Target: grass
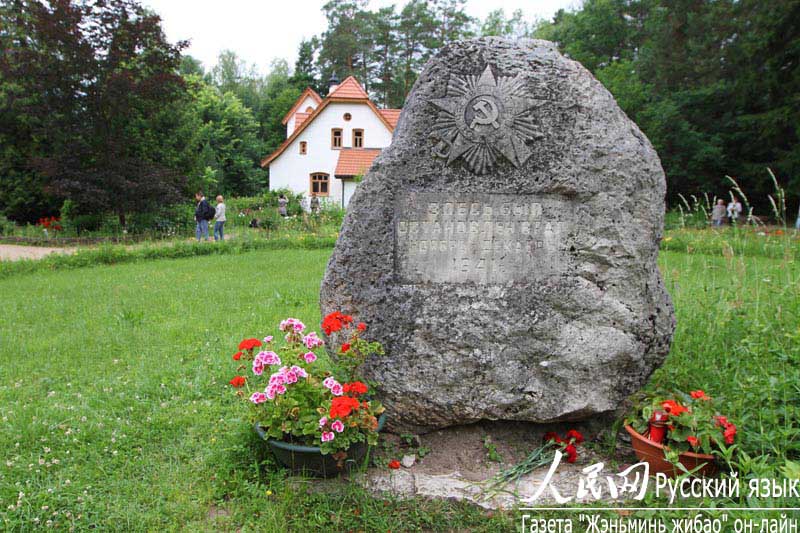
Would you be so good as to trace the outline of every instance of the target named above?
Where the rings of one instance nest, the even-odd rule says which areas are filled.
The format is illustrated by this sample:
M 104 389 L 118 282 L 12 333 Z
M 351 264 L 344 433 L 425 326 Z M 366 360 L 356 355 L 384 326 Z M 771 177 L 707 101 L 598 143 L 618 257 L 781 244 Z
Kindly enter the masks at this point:
M 488 513 L 470 506 L 447 502 L 376 500 L 351 484 L 337 494 L 311 493 L 306 483 L 287 480 L 264 452 L 225 385 L 233 370 L 229 357 L 241 337 L 266 335 L 285 316 L 296 316 L 308 324 L 319 323 L 318 290 L 330 248 L 242 251 L 236 254 L 135 262 L 51 271 L 39 270 L 0 279 L 4 310 L 0 315 L 0 470 L 0 522 L 4 530 L 23 531 L 50 524 L 65 529 L 127 531 L 249 531 L 318 530 L 341 531 L 509 531 L 519 526 L 519 512 Z M 743 477 L 776 477 L 787 461 L 800 458 L 800 350 L 800 271 L 795 253 L 745 255 L 751 247 L 736 248 L 735 235 L 728 235 L 730 250 L 668 250 L 661 253 L 661 267 L 678 312 L 678 328 L 672 353 L 649 384 L 689 389 L 701 388 L 722 399 L 722 408 L 740 425 L 741 451 L 735 465 Z

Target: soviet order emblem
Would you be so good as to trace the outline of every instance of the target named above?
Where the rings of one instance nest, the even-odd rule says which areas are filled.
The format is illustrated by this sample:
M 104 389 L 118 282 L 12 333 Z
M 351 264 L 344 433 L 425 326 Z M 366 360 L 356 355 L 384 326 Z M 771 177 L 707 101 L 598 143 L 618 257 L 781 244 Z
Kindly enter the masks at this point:
M 495 77 L 488 63 L 481 76 L 449 76 L 446 98 L 432 100 L 433 105 L 440 110 L 431 135 L 434 143 L 433 154 L 451 163 L 461 158 L 472 173 L 484 174 L 493 168 L 501 155 L 516 167 L 521 166 L 532 154 L 525 142 L 540 136 L 530 114 L 537 105 L 544 101 L 530 98 L 521 73 L 515 77 Z

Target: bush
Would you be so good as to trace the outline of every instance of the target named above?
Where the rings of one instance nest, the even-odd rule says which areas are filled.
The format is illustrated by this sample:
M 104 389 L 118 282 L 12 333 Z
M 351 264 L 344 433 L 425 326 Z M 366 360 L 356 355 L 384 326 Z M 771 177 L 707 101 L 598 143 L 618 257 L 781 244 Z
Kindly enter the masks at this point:
M 0 235 L 12 235 L 14 232 L 16 226 L 14 222 L 9 220 L 4 216 L 0 215 Z

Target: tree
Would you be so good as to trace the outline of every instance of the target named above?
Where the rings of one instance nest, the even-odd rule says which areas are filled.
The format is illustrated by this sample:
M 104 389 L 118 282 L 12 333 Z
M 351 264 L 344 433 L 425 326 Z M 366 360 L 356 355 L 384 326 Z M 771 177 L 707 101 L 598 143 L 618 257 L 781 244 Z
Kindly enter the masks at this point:
M 317 39 L 313 38 L 308 40 L 304 39 L 300 43 L 298 51 L 298 57 L 295 63 L 294 71 L 291 77 L 291 83 L 298 89 L 303 90 L 307 87 L 312 87 L 316 92 L 321 92 L 321 85 L 315 65 L 314 60 L 318 45 Z
M 5 102 L 2 114 L 12 123 L 17 151 L 9 157 L 3 157 L 2 171 L 13 176 L 31 176 L 59 198 L 72 200 L 79 211 L 114 211 L 124 226 L 126 214 L 182 198 L 185 170 L 191 166 L 183 145 L 182 110 L 186 103 L 186 92 L 179 72 L 182 44 L 170 44 L 164 37 L 159 18 L 132 0 L 108 0 L 102 3 L 68 0 L 47 3 L 37 0 L 16 0 L 2 4 L 3 49 L 11 51 L 2 59 L 3 91 L 12 97 Z
M 259 163 L 265 152 L 264 144 L 258 137 L 259 127 L 250 110 L 231 92 L 221 93 L 219 89 L 201 82 L 198 78 L 190 79 L 193 107 L 192 114 L 199 122 L 194 144 L 201 155 L 195 174 L 195 179 L 198 186 L 208 188 L 210 184 L 219 193 L 227 195 L 253 195 L 261 192 L 266 185 L 266 174 L 260 167 Z M 214 183 L 208 183 L 209 168 L 213 173 Z

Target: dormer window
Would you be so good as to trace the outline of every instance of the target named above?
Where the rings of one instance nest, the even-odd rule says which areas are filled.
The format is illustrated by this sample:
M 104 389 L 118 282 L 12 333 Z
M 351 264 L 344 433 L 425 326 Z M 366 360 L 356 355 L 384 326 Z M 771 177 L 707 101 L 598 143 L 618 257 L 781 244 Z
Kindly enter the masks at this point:
M 306 155 L 307 153 L 307 142 L 305 141 L 301 141 L 299 144 L 299 153 L 302 155 Z
M 364 129 L 353 129 L 353 137 L 352 144 L 353 148 L 363 148 L 364 144 Z
M 342 133 L 342 129 L 338 128 L 333 128 L 331 131 L 331 147 L 334 149 L 338 149 L 342 148 L 342 139 L 343 135 Z

